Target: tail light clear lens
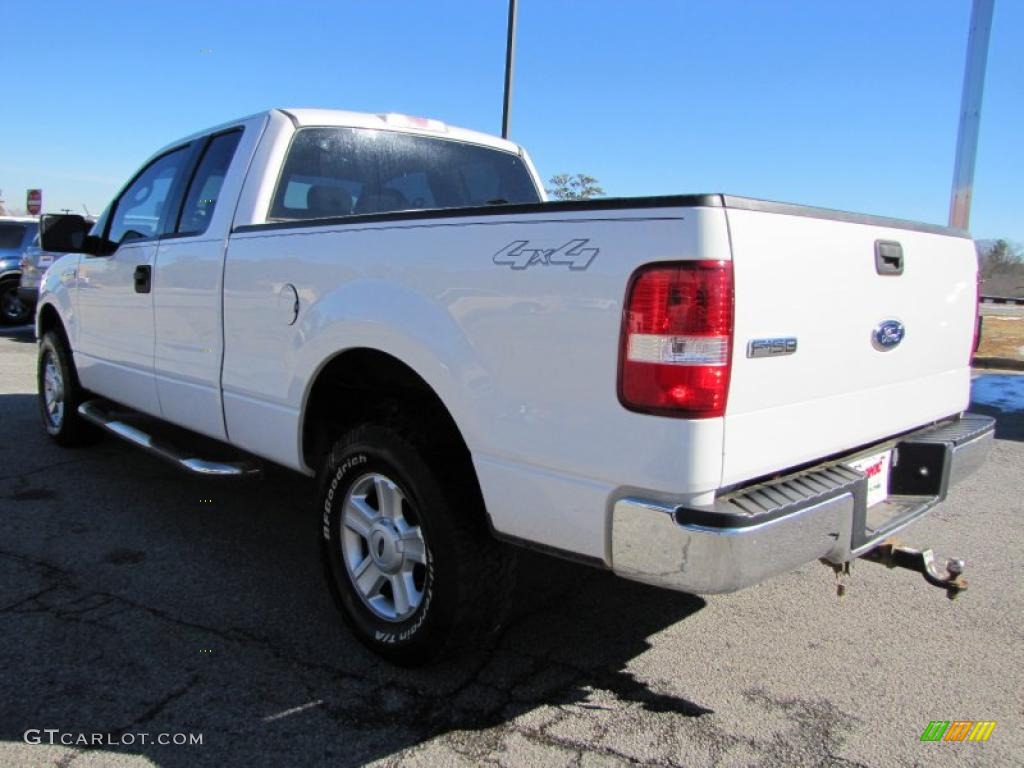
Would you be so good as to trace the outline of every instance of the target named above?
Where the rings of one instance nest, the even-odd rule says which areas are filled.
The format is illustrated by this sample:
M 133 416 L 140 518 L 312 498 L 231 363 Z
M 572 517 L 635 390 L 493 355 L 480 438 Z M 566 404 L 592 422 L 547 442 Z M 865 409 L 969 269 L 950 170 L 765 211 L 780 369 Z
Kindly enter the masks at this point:
M 731 353 L 733 326 L 733 278 L 731 261 L 695 261 L 672 264 L 658 264 L 642 268 L 634 274 L 628 290 L 623 318 L 619 370 L 619 397 L 624 406 L 632 410 L 685 418 L 708 418 L 722 416 L 725 411 L 731 368 Z

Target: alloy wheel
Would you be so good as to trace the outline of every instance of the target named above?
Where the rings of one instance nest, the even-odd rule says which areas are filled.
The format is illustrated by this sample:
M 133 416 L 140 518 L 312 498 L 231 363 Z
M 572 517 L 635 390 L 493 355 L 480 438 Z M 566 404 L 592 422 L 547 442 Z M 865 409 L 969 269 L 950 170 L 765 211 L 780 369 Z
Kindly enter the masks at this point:
M 400 622 L 410 617 L 419 607 L 423 600 L 427 575 L 427 546 L 415 510 L 395 481 L 380 473 L 371 473 L 358 478 L 347 493 L 342 511 L 342 555 L 352 584 L 366 605 L 378 618 L 392 622 Z

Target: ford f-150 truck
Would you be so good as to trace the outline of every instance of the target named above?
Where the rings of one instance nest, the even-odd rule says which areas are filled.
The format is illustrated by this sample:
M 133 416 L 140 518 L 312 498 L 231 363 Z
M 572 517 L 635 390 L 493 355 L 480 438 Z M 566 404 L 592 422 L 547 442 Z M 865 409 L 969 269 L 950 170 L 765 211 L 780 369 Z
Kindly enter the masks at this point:
M 932 225 L 714 194 L 547 203 L 532 161 L 517 144 L 428 119 L 304 109 L 268 111 L 177 140 L 144 164 L 91 229 L 79 216 L 43 217 L 43 248 L 65 254 L 45 274 L 37 312 L 39 404 L 45 429 L 63 446 L 87 442 L 101 427 L 200 474 L 244 477 L 268 461 L 320 479 L 316 525 L 329 583 L 343 615 L 361 641 L 396 663 L 422 663 L 493 627 L 509 592 L 516 543 L 581 560 L 639 581 L 700 594 L 734 591 L 819 558 L 842 568 L 945 499 L 949 486 L 978 466 L 992 442 L 993 422 L 966 411 L 976 326 L 977 268 L 973 243 L 965 233 Z

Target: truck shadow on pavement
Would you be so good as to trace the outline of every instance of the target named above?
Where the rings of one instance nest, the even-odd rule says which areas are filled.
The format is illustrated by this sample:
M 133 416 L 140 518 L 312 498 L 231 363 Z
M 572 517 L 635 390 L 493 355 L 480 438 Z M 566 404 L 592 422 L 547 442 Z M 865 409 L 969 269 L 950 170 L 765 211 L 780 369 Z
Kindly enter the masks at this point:
M 1024 374 L 983 374 L 973 379 L 971 411 L 988 415 L 996 419 L 996 439 L 1024 441 Z
M 680 723 L 711 711 L 677 693 L 686 689 L 686 661 L 681 659 L 671 681 L 637 680 L 630 663 L 650 647 L 647 638 L 684 620 L 705 606 L 700 598 L 640 586 L 588 568 L 525 553 L 510 623 L 486 646 L 443 665 L 412 671 L 395 668 L 365 651 L 340 623 L 320 571 L 312 481 L 280 470 L 259 481 L 230 482 L 195 479 L 110 438 L 88 449 L 66 451 L 48 442 L 37 424 L 34 395 L 0 395 L 0 420 L 19 440 L 0 449 L 0 714 L 0 749 L 52 750 L 46 759 L 66 765 L 97 751 L 143 756 L 159 765 L 360 765 L 446 734 L 446 747 L 466 761 L 478 759 L 482 732 L 493 747 L 513 730 L 536 742 L 560 744 L 559 724 L 586 710 L 600 744 L 604 710 L 655 712 Z M 202 746 L 142 744 L 140 734 L 202 734 Z M 45 729 L 59 729 L 68 746 L 50 746 Z M 32 728 L 44 746 L 23 743 Z M 42 756 L 30 750 L 20 762 Z

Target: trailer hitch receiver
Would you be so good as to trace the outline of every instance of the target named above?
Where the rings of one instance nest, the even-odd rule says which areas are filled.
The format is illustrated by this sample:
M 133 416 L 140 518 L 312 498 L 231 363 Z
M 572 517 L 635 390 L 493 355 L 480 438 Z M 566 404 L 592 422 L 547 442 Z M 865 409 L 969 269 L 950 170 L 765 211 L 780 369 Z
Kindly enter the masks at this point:
M 944 570 L 937 565 L 935 553 L 930 549 L 919 550 L 904 546 L 894 541 L 886 541 L 861 556 L 865 559 L 883 564 L 891 568 L 899 567 L 921 573 L 927 582 L 945 590 L 949 599 L 955 599 L 959 593 L 967 588 L 967 582 L 963 577 L 965 562 L 960 558 L 951 558 L 946 561 Z

